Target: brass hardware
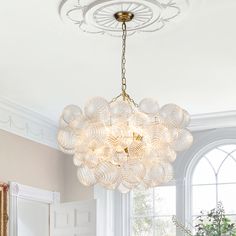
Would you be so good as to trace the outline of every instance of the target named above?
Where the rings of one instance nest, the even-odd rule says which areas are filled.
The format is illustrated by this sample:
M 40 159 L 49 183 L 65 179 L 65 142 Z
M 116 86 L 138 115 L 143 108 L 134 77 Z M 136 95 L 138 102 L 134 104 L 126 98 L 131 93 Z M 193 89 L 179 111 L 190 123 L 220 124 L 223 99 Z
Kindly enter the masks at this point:
M 129 152 L 127 147 L 125 148 L 124 149 L 125 153 L 128 154 Z
M 126 11 L 120 11 L 116 13 L 115 12 L 114 16 L 117 21 L 122 22 L 128 22 L 130 21 L 134 18 L 134 14 L 132 12 Z
M 142 136 L 139 134 L 134 132 L 133 135 L 133 139 L 137 141 L 142 141 L 143 140 L 143 136 Z
M 121 67 L 121 80 L 122 78 L 121 85 L 122 83 L 121 90 L 122 90 L 121 94 L 120 94 L 111 100 L 113 101 L 109 102 L 112 103 L 114 102 L 121 97 L 122 97 L 124 101 L 126 101 L 132 105 L 133 106 L 138 107 L 138 105 L 126 92 L 127 87 L 126 80 L 126 47 L 127 31 L 126 22 L 127 22 L 131 21 L 134 17 L 134 15 L 132 12 L 124 11 L 120 11 L 114 14 L 114 16 L 118 22 L 122 22 L 122 48 Z

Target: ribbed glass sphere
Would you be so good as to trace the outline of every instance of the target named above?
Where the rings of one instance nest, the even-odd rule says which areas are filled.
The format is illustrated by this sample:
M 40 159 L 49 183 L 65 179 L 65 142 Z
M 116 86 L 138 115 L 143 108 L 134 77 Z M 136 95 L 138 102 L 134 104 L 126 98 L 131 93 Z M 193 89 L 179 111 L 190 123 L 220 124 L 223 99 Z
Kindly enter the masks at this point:
M 154 187 L 166 183 L 174 178 L 174 173 L 172 164 L 175 160 L 178 152 L 188 149 L 191 145 L 193 141 L 192 135 L 186 128 L 190 121 L 190 117 L 188 113 L 175 104 L 168 104 L 160 108 L 156 100 L 148 98 L 143 99 L 138 105 L 129 99 L 122 96 L 120 100 L 116 98 L 113 102 L 109 102 L 103 98 L 97 97 L 90 99 L 86 104 L 84 108 L 84 114 L 78 106 L 70 105 L 65 108 L 59 120 L 59 129 L 57 138 L 60 149 L 64 152 L 73 156 L 74 165 L 78 168 L 77 175 L 80 182 L 86 186 L 91 186 L 95 184 L 99 184 L 108 189 L 117 189 L 122 193 L 126 193 L 139 186 L 144 186 L 145 188 Z
M 139 108 L 141 112 L 148 114 L 155 114 L 157 113 L 159 109 L 159 105 L 158 105 L 157 101 L 153 100 L 155 99 L 149 98 L 144 98 L 139 104 Z
M 69 105 L 65 107 L 62 114 L 62 117 L 65 122 L 69 124 L 72 121 L 78 117 L 82 116 L 82 112 L 81 108 L 75 105 Z
M 103 98 L 101 97 L 97 97 L 90 99 L 86 104 L 84 110 L 85 114 L 88 119 L 98 119 L 104 121 L 104 119 L 108 118 L 110 111 L 109 103 Z

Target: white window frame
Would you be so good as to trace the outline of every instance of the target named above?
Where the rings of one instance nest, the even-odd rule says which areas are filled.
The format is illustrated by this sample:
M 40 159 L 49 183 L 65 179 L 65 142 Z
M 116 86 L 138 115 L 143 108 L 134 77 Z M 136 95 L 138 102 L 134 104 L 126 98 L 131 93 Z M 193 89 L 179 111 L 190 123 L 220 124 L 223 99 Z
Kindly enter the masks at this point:
M 182 158 L 185 160 L 183 164 L 183 168 L 182 183 L 183 188 L 182 191 L 184 212 L 182 212 L 181 220 L 186 223 L 186 227 L 187 225 L 192 222 L 192 178 L 193 172 L 196 166 L 200 160 L 205 154 L 213 149 L 218 146 L 232 144 L 236 144 L 236 127 L 230 128 L 225 128 L 208 131 L 206 131 L 197 135 L 196 140 L 193 146 L 187 152 L 183 154 Z
M 215 148 L 216 146 L 230 144 L 236 144 L 236 126 L 231 128 L 224 128 L 212 130 L 202 131 L 204 132 L 195 133 L 194 136 L 195 140 L 193 146 L 187 151 L 185 153 L 179 154 L 177 163 L 175 164 L 175 168 L 179 170 L 180 174 L 175 181 L 176 189 L 176 214 L 177 218 L 180 222 L 185 223 L 187 227 L 192 221 L 192 193 L 191 191 L 192 175 L 196 165 L 200 159 L 204 156 L 204 154 Z M 129 210 L 130 206 L 130 195 L 128 194 L 123 195 L 117 192 L 113 196 L 112 201 L 114 201 L 114 206 L 113 221 L 117 223 L 114 226 L 114 236 L 130 236 L 131 230 Z M 183 235 L 182 231 L 177 228 L 177 236 Z

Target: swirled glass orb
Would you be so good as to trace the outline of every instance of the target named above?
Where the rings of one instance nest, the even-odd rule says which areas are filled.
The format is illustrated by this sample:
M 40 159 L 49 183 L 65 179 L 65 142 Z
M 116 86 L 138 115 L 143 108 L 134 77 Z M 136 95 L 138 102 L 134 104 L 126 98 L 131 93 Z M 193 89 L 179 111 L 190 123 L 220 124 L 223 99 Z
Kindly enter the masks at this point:
M 80 153 L 76 153 L 73 157 L 73 162 L 75 166 L 82 166 L 83 165 L 85 160 L 84 159 L 84 155 Z
M 144 113 L 140 112 L 136 112 L 132 114 L 129 119 L 129 124 L 135 128 L 138 127 L 142 126 L 142 127 L 149 124 L 150 123 L 150 119 L 149 116 Z
M 191 119 L 189 113 L 185 110 L 183 110 L 183 120 L 181 124 L 181 128 L 184 128 L 188 126 L 190 122 Z
M 109 114 L 110 110 L 109 104 L 104 98 L 100 97 L 96 97 L 91 99 L 86 103 L 84 110 L 86 117 L 90 119 L 102 119 L 102 120 L 106 118 Z
M 192 135 L 186 128 L 190 121 L 190 117 L 188 113 L 176 105 L 172 104 L 168 104 L 159 109 L 159 105 L 155 100 L 147 98 L 142 100 L 138 105 L 127 98 L 120 96 L 121 100 L 118 97 L 110 103 L 103 98 L 99 97 L 95 97 L 87 102 L 84 109 L 84 115 L 79 107 L 72 105 L 67 106 L 64 110 L 59 121 L 59 129 L 57 138 L 60 150 L 67 154 L 73 155 L 73 159 L 74 165 L 78 168 L 77 175 L 80 182 L 86 186 L 91 186 L 95 184 L 99 184 L 108 189 L 117 189 L 122 193 L 126 193 L 135 188 L 141 186 L 146 188 L 155 187 L 171 180 L 174 176 L 172 164 L 175 160 L 178 152 L 188 149 L 193 141 Z
M 135 160 L 127 160 L 129 161 L 125 162 L 121 168 L 121 173 L 123 180 L 127 182 L 129 184 L 133 184 L 135 185 L 139 183 L 143 178 L 145 174 L 145 168 L 143 164 L 144 163 L 139 162 Z
M 189 131 L 184 129 L 180 129 L 179 131 L 178 138 L 173 141 L 172 144 L 172 148 L 176 151 L 180 152 L 181 151 L 187 150 L 192 144 L 193 140 L 193 136 L 192 135 Z
M 106 127 L 101 123 L 95 122 L 97 123 L 93 122 L 90 122 L 87 126 L 85 134 L 89 140 L 90 139 L 93 140 L 93 139 L 99 142 L 101 142 L 105 141 L 107 136 Z
M 117 181 L 119 177 L 119 171 L 118 167 L 112 164 L 111 162 L 105 161 L 106 162 L 102 162 L 96 167 L 95 171 L 95 175 L 100 184 L 101 184 L 104 186 L 113 186 Z
M 165 174 L 163 176 L 163 183 L 167 183 L 173 179 L 174 173 L 173 168 L 171 164 L 167 162 L 163 162 L 162 164 L 162 168 L 163 168 Z
M 128 102 L 122 101 L 118 101 L 114 102 L 111 106 L 111 115 L 116 118 L 124 117 L 126 118 L 130 116 L 132 112 L 132 108 L 131 108 L 130 104 L 126 103 Z
M 163 183 L 163 179 L 165 174 L 164 170 L 160 162 L 158 161 L 153 161 L 151 164 L 151 165 L 146 166 L 146 174 L 143 181 L 145 186 L 148 187 L 153 187 L 157 186 L 162 183 Z
M 94 185 L 97 181 L 94 174 L 93 170 L 89 168 L 85 165 L 82 165 L 84 166 L 78 168 L 77 172 L 77 176 L 79 180 L 82 184 L 86 186 L 90 186 Z
M 65 107 L 62 114 L 62 117 L 66 123 L 70 123 L 72 121 L 76 118 L 82 116 L 82 112 L 81 108 L 75 105 L 69 105 Z
M 59 130 L 57 137 L 58 141 L 58 142 L 62 148 L 67 149 L 74 149 L 75 147 L 76 141 L 76 137 L 71 130 L 72 129 L 67 128 L 65 129 L 63 129 Z
M 143 112 L 147 114 L 155 114 L 157 113 L 159 109 L 159 105 L 158 105 L 157 101 L 153 100 L 155 99 L 149 98 L 144 98 L 139 104 L 139 108 L 141 112 Z
M 160 110 L 160 113 L 162 117 L 163 117 L 166 122 L 175 127 L 177 127 L 181 126 L 182 123 L 184 118 L 184 113 L 182 109 L 178 106 L 174 104 L 166 104 L 168 105 L 164 105 Z

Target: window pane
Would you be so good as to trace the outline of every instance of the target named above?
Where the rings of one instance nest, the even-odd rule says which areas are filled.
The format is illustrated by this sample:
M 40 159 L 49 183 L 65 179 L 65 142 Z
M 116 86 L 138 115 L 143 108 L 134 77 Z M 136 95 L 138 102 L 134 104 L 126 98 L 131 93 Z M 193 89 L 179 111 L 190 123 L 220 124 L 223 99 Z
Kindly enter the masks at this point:
M 175 215 L 176 211 L 176 187 L 174 186 L 165 186 L 163 187 L 159 187 L 155 188 L 155 214 L 158 215 Z
M 227 217 L 234 223 L 236 223 L 236 215 L 228 215 Z
M 151 217 L 137 217 L 132 219 L 132 236 L 153 236 L 153 218 Z
M 217 149 L 214 149 L 209 152 L 205 155 L 206 157 L 209 161 L 215 170 L 215 172 L 217 172 L 221 164 L 224 160 L 227 155 L 228 154 L 224 152 L 216 148 Z
M 194 171 L 192 179 L 192 184 L 209 184 L 216 183 L 216 178 L 213 170 L 208 161 L 203 157 L 198 163 Z
M 156 217 L 154 220 L 154 228 L 155 236 L 175 236 L 176 234 L 176 228 L 172 221 L 172 218 L 170 217 Z
M 236 183 L 236 161 L 235 161 L 229 156 L 225 161 L 220 169 L 218 177 L 218 182 L 221 183 L 232 183 L 232 182 Z
M 221 149 L 228 153 L 229 153 L 234 152 L 234 155 L 235 154 L 236 154 L 236 152 L 233 151 L 235 151 L 236 149 L 236 145 L 235 144 L 231 144 L 229 145 L 224 145 L 219 147 L 219 149 Z
M 137 189 L 133 191 L 132 198 L 133 209 L 132 210 L 132 215 L 134 216 L 139 215 L 137 216 L 143 215 L 148 215 L 153 214 L 153 189 L 143 190 L 141 190 Z
M 236 214 L 236 184 L 228 184 L 224 185 L 219 185 L 219 201 L 222 201 L 224 207 L 227 214 Z
M 207 211 L 212 209 L 215 208 L 216 204 L 216 186 L 214 185 L 206 185 L 202 186 L 193 186 L 192 190 L 193 202 L 193 215 L 199 215 L 202 210 L 207 210 Z

